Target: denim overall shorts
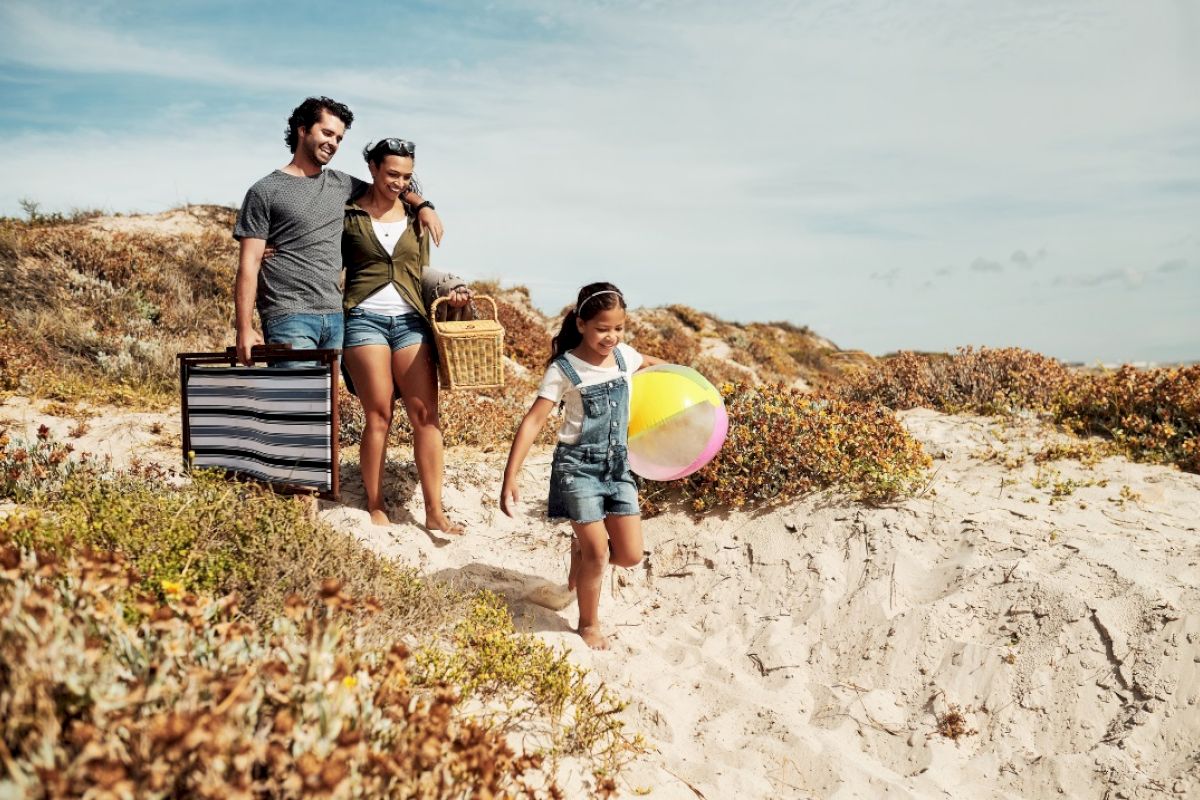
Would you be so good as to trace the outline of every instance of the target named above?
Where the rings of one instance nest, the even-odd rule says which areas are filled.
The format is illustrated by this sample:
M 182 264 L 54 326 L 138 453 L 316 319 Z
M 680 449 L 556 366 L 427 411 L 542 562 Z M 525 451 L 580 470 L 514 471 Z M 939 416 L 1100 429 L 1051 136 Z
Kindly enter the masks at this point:
M 618 349 L 615 354 L 621 377 L 603 383 L 580 387 L 581 378 L 563 355 L 554 361 L 580 392 L 584 416 L 579 441 L 574 444 L 559 443 L 554 451 L 547 514 L 552 518 L 566 518 L 581 524 L 602 520 L 608 515 L 639 515 L 637 488 L 629 467 L 627 449 L 629 386 L 624 359 Z

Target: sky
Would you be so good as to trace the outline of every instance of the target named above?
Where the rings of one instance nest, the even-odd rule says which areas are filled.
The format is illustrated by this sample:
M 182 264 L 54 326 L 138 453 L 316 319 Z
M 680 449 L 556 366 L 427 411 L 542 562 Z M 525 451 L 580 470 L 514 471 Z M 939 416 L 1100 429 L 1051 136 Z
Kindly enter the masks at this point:
M 0 116 L 10 153 L 0 166 L 0 215 L 23 216 L 22 199 L 49 211 L 155 212 L 191 203 L 239 204 L 249 184 L 289 160 L 282 136 L 289 112 L 306 96 L 324 94 L 351 105 L 356 120 L 331 166 L 366 177 L 360 149 L 371 140 L 395 135 L 417 141 L 417 170 L 448 231 L 432 263 L 463 275 L 528 286 L 536 305 L 553 314 L 593 279 L 614 281 L 635 307 L 682 303 L 733 321 L 786 321 L 810 327 L 839 346 L 879 354 L 904 349 L 945 351 L 960 346 L 1017 346 L 1084 363 L 1200 361 L 1200 0 L 1041 0 L 1035 3 L 988 0 L 746 0 L 740 3 L 636 0 L 473 2 L 191 2 L 4 0 L 0 14 Z

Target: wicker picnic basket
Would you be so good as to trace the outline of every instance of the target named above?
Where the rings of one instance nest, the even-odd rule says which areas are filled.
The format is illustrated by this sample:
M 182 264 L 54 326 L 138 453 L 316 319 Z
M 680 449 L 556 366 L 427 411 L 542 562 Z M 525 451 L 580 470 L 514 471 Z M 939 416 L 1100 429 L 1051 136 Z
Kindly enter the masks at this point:
M 504 328 L 499 322 L 496 304 L 492 297 L 480 295 L 473 298 L 473 302 L 485 301 L 491 307 L 491 317 L 457 321 L 437 319 L 437 309 L 447 298 L 437 298 L 430 308 L 434 337 L 439 353 L 438 369 L 440 386 L 445 389 L 468 388 L 477 389 L 502 387 L 504 378 L 503 355 Z

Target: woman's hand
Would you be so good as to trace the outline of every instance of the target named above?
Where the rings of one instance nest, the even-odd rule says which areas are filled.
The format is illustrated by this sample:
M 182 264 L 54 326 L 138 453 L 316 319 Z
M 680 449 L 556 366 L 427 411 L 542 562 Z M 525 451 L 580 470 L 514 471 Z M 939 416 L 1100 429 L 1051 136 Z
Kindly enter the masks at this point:
M 432 207 L 421 208 L 417 215 L 418 219 L 423 227 L 428 231 L 435 245 L 440 246 L 440 242 L 444 234 L 444 228 L 439 216 Z
M 469 304 L 473 296 L 473 292 L 466 286 L 460 286 L 451 290 L 447 296 L 447 300 L 452 307 L 460 308 Z
M 266 261 L 273 257 L 277 252 L 277 248 L 273 244 L 267 243 L 264 248 L 261 260 Z

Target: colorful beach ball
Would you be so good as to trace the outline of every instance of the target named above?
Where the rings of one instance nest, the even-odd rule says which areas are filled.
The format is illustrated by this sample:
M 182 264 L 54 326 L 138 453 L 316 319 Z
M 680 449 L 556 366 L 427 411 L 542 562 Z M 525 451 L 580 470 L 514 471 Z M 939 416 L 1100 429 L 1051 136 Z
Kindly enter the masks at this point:
M 672 364 L 652 366 L 634 373 L 628 440 L 629 461 L 633 471 L 644 478 L 656 481 L 671 481 L 692 474 L 710 461 L 722 446 L 728 430 L 728 416 L 720 394 L 714 386 L 694 369 Z

